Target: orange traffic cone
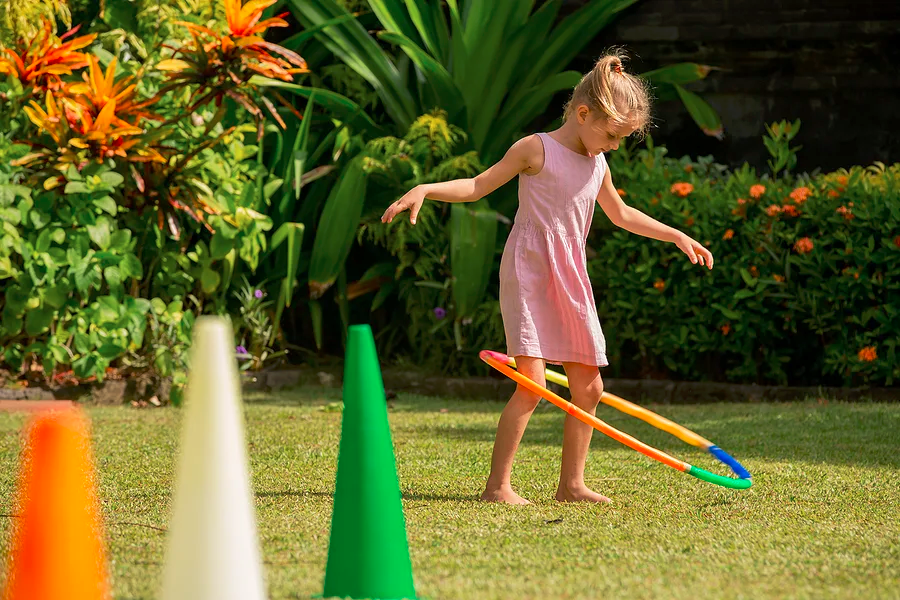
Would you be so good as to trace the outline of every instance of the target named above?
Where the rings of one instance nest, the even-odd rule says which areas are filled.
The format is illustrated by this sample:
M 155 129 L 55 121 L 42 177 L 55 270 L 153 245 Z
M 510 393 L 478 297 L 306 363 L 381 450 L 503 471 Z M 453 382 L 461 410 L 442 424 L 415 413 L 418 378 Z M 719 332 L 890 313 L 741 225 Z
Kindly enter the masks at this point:
M 3 600 L 104 600 L 109 598 L 105 556 L 97 500 L 87 421 L 79 409 L 70 408 L 60 411 L 49 411 L 38 414 L 31 423 L 21 465 L 18 492 L 20 516 L 16 524 Z

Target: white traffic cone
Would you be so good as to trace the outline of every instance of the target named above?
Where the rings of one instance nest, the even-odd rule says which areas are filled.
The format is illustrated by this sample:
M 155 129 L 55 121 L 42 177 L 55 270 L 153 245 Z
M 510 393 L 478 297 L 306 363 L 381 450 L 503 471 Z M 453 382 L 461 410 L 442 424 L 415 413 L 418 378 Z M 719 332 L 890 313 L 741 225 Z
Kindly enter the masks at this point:
M 250 485 L 232 327 L 225 319 L 213 317 L 200 317 L 194 326 L 190 373 L 186 393 L 184 418 L 161 599 L 166 600 L 265 600 L 265 589 L 256 528 L 254 503 Z

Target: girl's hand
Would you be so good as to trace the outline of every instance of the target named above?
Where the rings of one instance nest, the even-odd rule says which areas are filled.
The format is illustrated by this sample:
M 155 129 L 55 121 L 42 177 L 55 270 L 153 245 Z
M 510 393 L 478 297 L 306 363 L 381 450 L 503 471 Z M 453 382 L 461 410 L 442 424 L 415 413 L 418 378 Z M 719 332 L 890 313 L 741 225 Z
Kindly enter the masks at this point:
M 408 209 L 410 210 L 410 224 L 415 225 L 419 211 L 425 199 L 425 193 L 421 186 L 417 186 L 387 208 L 381 219 L 382 223 L 390 223 L 396 215 Z
M 711 252 L 695 240 L 682 233 L 675 241 L 676 245 L 689 257 L 694 264 L 705 264 L 711 270 L 713 267 L 714 260 Z

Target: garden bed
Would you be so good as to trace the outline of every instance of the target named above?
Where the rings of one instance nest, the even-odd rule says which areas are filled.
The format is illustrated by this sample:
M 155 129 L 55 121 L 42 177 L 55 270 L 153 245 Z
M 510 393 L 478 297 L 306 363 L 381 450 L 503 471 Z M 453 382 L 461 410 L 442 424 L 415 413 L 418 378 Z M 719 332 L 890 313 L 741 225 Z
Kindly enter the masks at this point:
M 900 388 L 868 387 L 855 388 L 770 386 L 659 380 L 609 379 L 604 380 L 606 391 L 639 403 L 666 404 L 685 404 L 759 402 L 788 402 L 816 398 L 854 402 L 900 402 Z M 103 383 L 56 387 L 0 388 L 0 400 L 67 400 L 90 399 L 91 403 L 112 405 L 130 402 L 168 403 L 169 381 L 108 380 Z M 383 379 L 389 398 L 403 392 L 427 396 L 451 395 L 458 398 L 476 400 L 498 400 L 507 398 L 514 390 L 515 384 L 505 378 L 492 376 L 459 378 L 437 376 L 394 367 L 384 369 Z M 304 367 L 247 373 L 243 375 L 244 389 L 249 392 L 282 390 L 300 386 L 308 387 L 339 388 L 342 384 L 342 371 L 340 366 Z M 551 383 L 550 389 L 567 398 L 567 390 Z

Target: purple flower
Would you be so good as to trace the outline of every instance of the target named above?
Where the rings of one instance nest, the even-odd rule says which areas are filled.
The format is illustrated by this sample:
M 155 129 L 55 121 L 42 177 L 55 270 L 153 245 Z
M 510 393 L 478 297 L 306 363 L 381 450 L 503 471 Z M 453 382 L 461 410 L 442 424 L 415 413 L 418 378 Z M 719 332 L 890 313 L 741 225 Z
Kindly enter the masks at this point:
M 446 314 L 446 310 L 441 307 L 437 307 L 433 309 L 433 312 L 435 316 L 438 320 L 445 318 Z
M 241 355 L 246 355 L 247 351 L 245 347 L 239 345 L 239 346 L 236 347 L 236 354 Z
M 254 295 L 256 299 L 262 299 L 264 294 L 263 293 L 261 290 L 257 289 L 256 291 L 255 289 Z

